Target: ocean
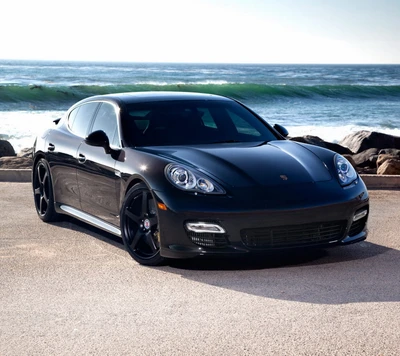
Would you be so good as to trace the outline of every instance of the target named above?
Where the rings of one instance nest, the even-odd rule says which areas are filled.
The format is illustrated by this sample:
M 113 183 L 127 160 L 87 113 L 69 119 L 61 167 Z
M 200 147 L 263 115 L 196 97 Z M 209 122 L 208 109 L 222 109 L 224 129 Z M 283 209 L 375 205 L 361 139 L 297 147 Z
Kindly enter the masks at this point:
M 349 133 L 361 130 L 372 130 L 400 136 L 400 65 L 297 65 L 251 64 L 182 64 L 160 63 L 104 63 L 0 60 L 0 139 L 9 140 L 17 152 L 23 148 L 32 146 L 36 134 L 52 124 L 53 120 L 61 116 L 74 102 L 92 95 L 121 92 L 152 91 L 180 91 L 201 92 L 224 95 L 237 99 L 251 108 L 271 124 L 279 123 L 288 129 L 290 136 L 314 135 L 331 142 L 338 142 Z

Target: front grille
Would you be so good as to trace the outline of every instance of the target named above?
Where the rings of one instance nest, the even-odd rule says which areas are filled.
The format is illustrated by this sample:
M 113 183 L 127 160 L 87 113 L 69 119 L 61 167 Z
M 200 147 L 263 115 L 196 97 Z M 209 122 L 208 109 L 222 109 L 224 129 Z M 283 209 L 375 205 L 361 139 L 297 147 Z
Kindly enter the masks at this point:
M 241 237 L 243 242 L 247 247 L 254 248 L 274 248 L 319 244 L 342 239 L 343 237 L 346 226 L 346 221 L 334 221 L 336 222 L 317 223 L 297 225 L 281 226 L 246 229 L 241 230 Z
M 365 217 L 354 222 L 352 224 L 349 231 L 348 235 L 351 237 L 356 235 L 360 233 L 364 230 L 367 220 L 367 216 L 365 216 Z
M 197 233 L 189 231 L 187 233 L 192 242 L 200 246 L 207 247 L 219 248 L 226 247 L 228 244 L 227 235 L 223 234 L 203 233 Z

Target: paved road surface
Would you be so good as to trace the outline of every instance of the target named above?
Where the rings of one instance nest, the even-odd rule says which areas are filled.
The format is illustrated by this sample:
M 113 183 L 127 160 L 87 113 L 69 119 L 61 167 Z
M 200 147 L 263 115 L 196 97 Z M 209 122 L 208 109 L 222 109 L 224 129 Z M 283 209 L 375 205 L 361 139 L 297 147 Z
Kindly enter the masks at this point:
M 42 223 L 37 217 L 33 206 L 30 185 L 25 183 L 0 183 L 0 356 L 23 355 L 400 355 L 400 191 L 371 191 L 370 235 L 367 242 L 305 255 L 285 256 L 269 261 L 179 261 L 165 267 L 152 268 L 139 266 L 126 253 L 118 239 L 70 219 L 53 225 Z

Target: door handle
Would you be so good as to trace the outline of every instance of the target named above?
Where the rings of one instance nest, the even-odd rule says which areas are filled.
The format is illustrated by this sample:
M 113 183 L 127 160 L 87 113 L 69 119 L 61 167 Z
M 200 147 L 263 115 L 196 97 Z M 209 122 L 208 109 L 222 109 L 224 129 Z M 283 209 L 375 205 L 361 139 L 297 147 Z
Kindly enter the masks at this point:
M 48 151 L 49 151 L 53 152 L 55 149 L 55 145 L 51 143 L 49 143 L 48 147 Z
M 83 164 L 84 163 L 86 162 L 86 156 L 82 154 L 79 154 L 78 159 L 79 163 Z

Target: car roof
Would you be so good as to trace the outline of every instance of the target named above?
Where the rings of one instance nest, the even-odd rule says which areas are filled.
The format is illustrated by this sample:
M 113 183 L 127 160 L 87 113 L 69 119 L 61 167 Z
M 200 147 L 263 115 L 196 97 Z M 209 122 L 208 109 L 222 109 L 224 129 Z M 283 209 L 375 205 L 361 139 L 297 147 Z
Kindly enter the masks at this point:
M 110 94 L 94 96 L 85 99 L 81 102 L 104 100 L 114 101 L 120 103 L 128 104 L 135 103 L 166 101 L 171 101 L 200 100 L 225 100 L 230 101 L 230 99 L 225 97 L 211 94 L 200 93 L 186 92 L 162 91 L 154 92 L 150 91 L 148 92 L 131 92 Z

